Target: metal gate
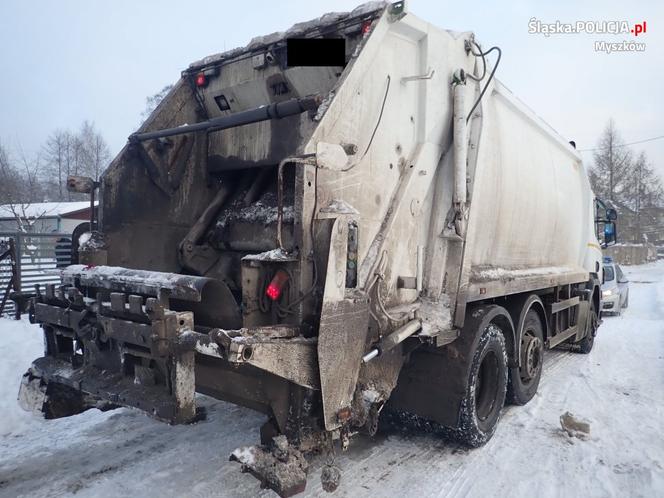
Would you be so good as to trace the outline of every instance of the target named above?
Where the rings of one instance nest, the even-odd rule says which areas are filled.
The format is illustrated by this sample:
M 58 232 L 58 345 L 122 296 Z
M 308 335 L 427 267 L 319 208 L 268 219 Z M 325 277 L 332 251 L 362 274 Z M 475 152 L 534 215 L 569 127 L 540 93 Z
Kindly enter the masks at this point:
M 60 283 L 60 269 L 68 266 L 71 262 L 71 253 L 72 245 L 71 234 L 44 233 L 0 232 L 0 245 L 9 248 L 9 240 L 13 241 L 16 266 L 15 285 L 8 287 L 13 274 L 12 269 L 13 258 L 8 257 L 0 261 L 0 303 L 2 303 L 6 293 L 10 293 L 16 290 L 27 293 L 34 292 L 36 284 Z M 16 313 L 15 303 L 7 298 L 4 308 L 0 313 L 4 315 Z M 4 253 L 0 249 L 0 254 Z

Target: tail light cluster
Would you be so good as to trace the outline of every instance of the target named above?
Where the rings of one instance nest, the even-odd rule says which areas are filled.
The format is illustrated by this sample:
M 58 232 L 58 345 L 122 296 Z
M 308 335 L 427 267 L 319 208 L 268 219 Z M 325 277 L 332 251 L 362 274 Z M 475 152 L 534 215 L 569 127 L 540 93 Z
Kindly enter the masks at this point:
M 207 84 L 207 78 L 204 72 L 203 72 L 196 74 L 195 82 L 197 87 L 205 87 Z
M 289 276 L 287 272 L 281 269 L 277 271 L 268 285 L 265 292 L 267 297 L 273 301 L 277 301 L 281 298 L 283 291 L 289 280 Z
M 219 67 L 211 67 L 200 71 L 192 75 L 194 84 L 198 88 L 203 88 L 207 87 L 211 79 L 212 79 L 219 74 Z

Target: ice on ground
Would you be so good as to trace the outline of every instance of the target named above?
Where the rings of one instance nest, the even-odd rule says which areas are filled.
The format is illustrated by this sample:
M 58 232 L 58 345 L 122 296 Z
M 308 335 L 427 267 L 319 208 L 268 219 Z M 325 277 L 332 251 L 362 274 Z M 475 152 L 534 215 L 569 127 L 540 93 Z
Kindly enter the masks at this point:
M 346 453 L 338 453 L 334 464 L 342 473 L 335 497 L 393 497 L 410 496 L 473 497 L 500 496 L 520 497 L 603 496 L 664 496 L 664 262 L 623 269 L 631 282 L 629 307 L 621 317 L 605 317 L 590 356 L 557 350 L 547 353 L 539 392 L 527 406 L 505 408 L 495 436 L 483 449 L 467 450 L 427 434 L 378 434 L 375 438 L 355 437 Z M 87 497 L 162 496 L 273 497 L 272 491 L 261 490 L 255 478 L 239 472 L 239 464 L 227 461 L 235 448 L 257 444 L 264 415 L 203 396 L 196 401 L 207 409 L 208 419 L 189 426 L 168 426 L 131 409 L 120 409 L 103 413 L 95 409 L 67 419 L 44 421 L 20 410 L 15 402 L 21 375 L 42 349 L 38 327 L 0 318 L 0 410 L 0 496 L 66 496 Z M 570 445 L 568 436 L 561 434 L 559 416 L 568 410 L 591 423 L 593 437 L 581 444 Z M 305 497 L 324 496 L 320 476 L 326 462 L 322 459 L 312 462 Z
M 233 451 L 231 455 L 239 462 L 250 466 L 254 464 L 255 460 L 254 451 L 253 447 L 241 447 Z
M 580 419 L 569 412 L 566 412 L 560 416 L 560 422 L 562 430 L 569 436 L 584 440 L 587 439 L 590 434 L 590 424 L 586 421 Z

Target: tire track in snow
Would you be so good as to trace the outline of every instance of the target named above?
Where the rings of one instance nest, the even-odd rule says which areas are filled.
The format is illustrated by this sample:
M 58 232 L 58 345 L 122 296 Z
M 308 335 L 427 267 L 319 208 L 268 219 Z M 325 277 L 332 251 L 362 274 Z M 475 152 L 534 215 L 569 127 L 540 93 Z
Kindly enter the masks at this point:
M 468 484 L 469 478 L 469 471 L 472 474 L 475 470 L 477 462 L 482 456 L 480 452 L 474 450 L 472 458 L 464 462 L 447 481 L 447 486 L 444 487 L 450 489 L 444 489 L 438 496 L 447 498 L 448 497 L 452 497 L 459 496 L 462 489 Z

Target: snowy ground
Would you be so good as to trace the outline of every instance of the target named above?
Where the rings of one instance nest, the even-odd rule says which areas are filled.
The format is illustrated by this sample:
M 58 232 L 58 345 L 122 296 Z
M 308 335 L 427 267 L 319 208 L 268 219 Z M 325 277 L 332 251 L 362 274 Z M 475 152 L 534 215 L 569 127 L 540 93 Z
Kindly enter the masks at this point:
M 604 496 L 664 496 L 664 262 L 626 269 L 631 282 L 630 307 L 621 317 L 606 317 L 593 351 L 589 356 L 555 350 L 546 356 L 545 371 L 538 395 L 527 406 L 506 408 L 496 435 L 484 448 L 470 451 L 446 443 L 431 435 L 381 435 L 374 440 L 354 439 L 349 451 L 336 459 L 343 472 L 341 485 L 333 497 L 408 496 L 498 496 L 533 497 Z M 256 443 L 263 416 L 204 396 L 198 401 L 207 407 L 208 420 L 191 426 L 168 426 L 126 408 L 104 413 L 94 410 L 66 419 L 44 421 L 22 412 L 14 403 L 20 376 L 41 349 L 39 330 L 29 324 L 0 319 L 0 492 L 0 496 L 160 496 L 277 496 L 259 488 L 256 480 L 238 472 L 238 465 L 228 462 L 228 455 L 236 446 Z M 586 441 L 568 438 L 559 431 L 559 416 L 566 410 L 591 421 L 591 438 Z M 306 496 L 323 495 L 319 482 L 320 462 L 313 463 Z

